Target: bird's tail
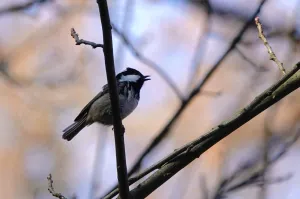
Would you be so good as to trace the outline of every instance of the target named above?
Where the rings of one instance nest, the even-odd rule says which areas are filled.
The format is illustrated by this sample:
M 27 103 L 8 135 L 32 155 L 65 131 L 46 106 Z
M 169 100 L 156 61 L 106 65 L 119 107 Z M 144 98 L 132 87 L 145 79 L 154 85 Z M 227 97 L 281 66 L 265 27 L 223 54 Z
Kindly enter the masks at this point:
M 62 138 L 67 140 L 69 141 L 73 139 L 86 125 L 86 120 L 87 116 L 84 117 L 78 121 L 75 122 L 69 126 L 65 129 L 63 130 L 64 134 L 63 133 Z

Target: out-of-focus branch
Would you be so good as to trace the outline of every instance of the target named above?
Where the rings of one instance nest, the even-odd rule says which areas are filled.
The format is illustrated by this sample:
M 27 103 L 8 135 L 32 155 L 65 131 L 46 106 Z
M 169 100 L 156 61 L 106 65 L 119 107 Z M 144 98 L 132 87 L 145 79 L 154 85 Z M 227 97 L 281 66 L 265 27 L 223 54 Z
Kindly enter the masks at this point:
M 298 72 L 300 69 L 300 61 L 293 69 L 280 80 L 275 84 L 265 91 L 260 95 L 253 100 L 248 106 L 243 109 L 231 119 L 222 123 L 204 135 L 205 139 L 204 140 L 202 136 L 185 147 L 186 151 L 177 156 L 170 161 L 163 165 L 159 170 L 155 172 L 149 177 L 135 188 L 131 192 L 132 196 L 138 198 L 144 198 L 155 190 L 174 175 L 193 161 L 210 148 L 215 144 L 224 138 L 259 114 L 295 90 L 300 87 L 300 73 Z
M 200 183 L 201 195 L 203 199 L 209 199 L 209 192 L 207 186 L 206 178 L 204 176 L 200 176 Z
M 201 3 L 203 6 L 206 12 L 206 21 L 203 29 L 204 29 L 203 34 L 199 35 L 199 36 L 192 61 L 190 71 L 189 77 L 188 78 L 187 89 L 190 90 L 193 88 L 193 85 L 195 82 L 200 69 L 201 60 L 203 59 L 203 56 L 208 43 L 208 37 L 211 31 L 212 14 L 213 12 L 211 5 L 209 1 L 210 0 L 205 0 L 201 1 Z M 203 26 L 202 24 L 201 28 Z
M 252 47 L 254 45 L 261 44 L 261 40 L 258 38 L 254 38 L 256 39 L 249 39 L 241 41 L 240 44 L 246 47 Z M 267 33 L 264 33 L 265 37 L 269 38 L 270 39 L 276 39 L 276 38 L 285 36 L 291 34 L 288 32 L 271 32 Z
M 133 165 L 128 175 L 130 176 L 139 169 L 143 160 L 162 140 L 169 134 L 171 129 L 181 115 L 185 109 L 194 98 L 197 95 L 202 92 L 203 87 L 213 75 L 215 71 L 219 68 L 221 64 L 225 59 L 232 51 L 236 46 L 242 38 L 242 37 L 254 19 L 259 13 L 266 0 L 262 0 L 254 13 L 250 18 L 243 26 L 239 32 L 233 40 L 228 48 L 223 55 L 211 68 L 207 73 L 202 80 L 191 92 L 186 100 L 184 100 L 180 107 L 177 110 L 172 117 L 164 127 L 160 133 L 156 136 L 144 150 Z M 152 166 L 143 173 L 143 175 L 138 176 L 144 176 L 150 173 L 164 164 L 173 158 L 169 156 L 165 159 L 161 161 L 157 164 Z M 115 187 L 105 195 L 105 198 L 111 198 L 117 194 L 118 194 L 118 190 Z M 176 151 L 177 154 L 173 154 L 175 158 L 179 154 L 186 150 L 187 148 L 181 149 Z M 130 181 L 130 185 L 136 181 Z M 201 140 L 207 138 L 205 135 Z M 186 147 L 190 147 L 190 145 L 186 145 Z
M 82 45 L 80 44 L 88 45 L 95 49 L 96 48 L 100 47 L 103 48 L 103 44 L 98 44 L 90 41 L 84 40 L 79 38 L 79 36 L 73 27 L 72 29 L 71 27 L 71 36 L 74 38 L 76 45 Z
M 18 88 L 25 88 L 38 83 L 38 78 L 34 77 L 30 78 L 23 79 L 25 78 L 19 78 L 10 73 L 10 63 L 5 60 L 0 58 L 0 78 L 4 78 L 7 82 L 11 86 Z M 61 87 L 68 84 L 73 81 L 74 81 L 74 77 L 78 75 L 78 71 L 74 69 L 71 69 L 65 77 L 58 80 L 52 81 L 51 80 L 38 85 L 44 86 L 49 88 L 53 88 L 54 85 L 59 84 L 60 86 Z M 79 57 L 74 60 L 74 63 L 78 63 L 78 60 L 82 58 Z
M 43 4 L 47 2 L 54 1 L 52 0 L 33 0 L 28 2 L 17 4 L 18 5 L 14 5 L 4 8 L 0 8 L 0 16 L 5 14 L 17 12 L 25 10 L 36 4 Z
M 29 86 L 35 82 L 35 77 L 28 79 L 20 79 L 16 76 L 10 73 L 11 61 L 20 55 L 21 51 L 25 50 L 23 46 L 32 45 L 35 41 L 40 40 L 39 45 L 44 45 L 43 42 L 47 37 L 53 36 L 53 30 L 57 30 L 66 25 L 63 22 L 70 20 L 75 14 L 81 13 L 84 8 L 85 7 L 75 8 L 72 5 L 67 11 L 63 13 L 59 21 L 49 25 L 44 26 L 44 25 L 37 29 L 31 34 L 23 40 L 16 45 L 18 47 L 14 47 L 5 53 L 0 55 L 0 77 L 3 78 L 12 86 L 18 87 Z M 69 83 L 75 73 L 71 72 L 72 74 L 68 75 L 67 79 L 59 79 L 59 85 L 61 86 L 64 84 Z M 46 2 L 54 2 L 53 0 L 49 0 Z M 19 14 L 23 9 L 19 10 Z M 18 12 L 13 12 L 16 13 Z
M 174 82 L 168 75 L 168 74 L 163 71 L 162 68 L 163 67 L 158 66 L 155 62 L 149 59 L 135 48 L 133 44 L 130 41 L 125 34 L 124 34 L 113 24 L 111 24 L 114 31 L 121 39 L 128 48 L 130 51 L 138 60 L 157 72 L 166 82 L 171 88 L 178 98 L 183 101 L 184 99 L 179 89 Z
M 112 113 L 113 117 L 113 125 L 115 141 L 116 156 L 117 172 L 119 184 L 120 194 L 121 198 L 125 199 L 129 198 L 129 191 L 127 171 L 126 158 L 125 150 L 124 135 L 125 129 L 122 122 L 120 115 L 119 99 L 118 94 L 114 64 L 113 45 L 112 41 L 111 26 L 108 7 L 106 0 L 97 0 L 100 16 L 102 27 L 103 40 L 104 44 L 103 49 L 104 54 L 106 71 L 110 97 Z
M 95 155 L 93 165 L 91 171 L 92 172 L 91 177 L 91 183 L 89 193 L 89 197 L 87 198 L 94 198 L 95 189 L 96 191 L 101 185 L 98 179 L 101 179 L 102 176 L 98 174 L 101 173 L 104 171 L 102 164 L 104 162 L 105 154 L 105 149 L 108 139 L 108 133 L 111 133 L 109 132 L 101 132 L 101 134 L 99 133 L 97 138 Z
M 258 198 L 263 199 L 265 199 L 267 195 L 267 184 L 263 182 L 265 182 L 266 181 L 268 173 L 267 169 L 269 166 L 270 145 L 269 143 L 272 137 L 273 133 L 270 127 L 270 124 L 273 124 L 275 120 L 276 114 L 278 110 L 278 105 L 281 103 L 277 103 L 279 104 L 274 105 L 273 109 L 271 109 L 268 111 L 266 111 L 265 119 L 264 119 L 263 146 L 263 151 L 262 160 L 263 168 L 261 168 L 265 170 L 262 175 L 261 178 L 262 178 L 262 182 L 260 188 L 260 190 Z
M 266 0 L 263 0 L 257 9 L 254 14 L 247 22 L 243 27 L 241 30 L 233 40 L 231 44 L 227 50 L 224 54 L 208 72 L 203 79 L 194 89 L 190 94 L 189 96 L 184 102 L 174 115 L 173 117 L 158 136 L 155 137 L 155 138 L 147 148 L 140 158 L 138 160 L 131 171 L 129 175 L 137 170 L 139 167 L 143 158 L 164 138 L 168 133 L 173 124 L 177 121 L 178 118 L 186 107 L 192 101 L 194 97 L 202 91 L 202 88 L 214 73 L 216 70 L 231 51 L 235 48 L 237 44 L 241 39 L 248 27 L 252 22 L 255 16 L 259 13 L 262 6 Z
M 9 71 L 9 64 L 6 60 L 2 59 L 0 59 L 0 76 L 2 76 L 10 83 L 15 86 L 19 86 L 21 85 L 19 81 L 18 81 L 10 75 L 8 69 Z
M 47 178 L 48 182 L 48 190 L 52 195 L 54 197 L 61 199 L 68 199 L 60 193 L 58 193 L 54 190 L 52 176 L 50 173 Z
M 253 66 L 254 69 L 258 72 L 264 72 L 269 70 L 265 67 L 263 66 L 260 66 L 255 63 L 250 59 L 237 47 L 236 50 L 237 53 L 247 62 L 252 66 Z
M 71 31 L 71 36 L 74 38 L 76 45 L 82 45 L 80 44 L 89 45 L 94 49 L 99 47 L 102 48 L 103 48 L 103 44 L 99 44 L 89 41 L 81 39 L 80 39 L 78 34 L 74 28 L 72 28 Z M 218 96 L 222 93 L 220 91 L 216 92 L 212 91 L 203 91 L 203 94 L 210 96 Z M 149 63 L 152 62 L 154 65 L 147 65 L 151 68 L 155 70 L 154 67 L 157 67 L 158 69 L 156 72 L 159 73 L 163 70 L 159 69 L 159 68 L 159 66 L 154 66 L 155 64 L 151 61 L 149 60 L 145 62 Z M 166 73 L 164 74 L 159 74 L 164 78 L 168 77 L 166 78 L 168 79 L 164 79 L 167 83 L 168 85 L 173 84 L 173 83 L 168 81 L 170 80 L 167 74 Z M 143 55 L 142 55 L 137 51 L 135 51 L 139 54 L 136 56 L 140 57 L 141 56 L 143 60 Z M 176 93 L 181 92 L 176 88 L 177 91 L 173 91 Z M 122 34 L 126 40 L 127 41 L 129 40 Z M 130 44 L 133 48 L 133 46 L 130 42 L 129 46 Z M 184 100 L 182 99 L 184 98 L 180 97 L 181 100 Z M 176 87 L 175 84 L 174 87 Z
M 89 45 L 93 48 L 97 48 L 99 47 L 103 48 L 103 44 L 99 44 L 89 41 L 81 39 L 80 39 L 78 34 L 74 28 L 71 28 L 71 35 L 74 39 L 76 43 L 76 45 L 80 45 L 82 44 Z M 220 92 L 207 91 L 203 91 L 203 94 L 211 96 L 218 96 L 222 93 L 219 91 Z M 167 78 L 168 79 L 164 79 L 168 84 L 169 79 Z M 140 55 L 138 51 L 137 51 L 139 55 Z M 161 72 L 155 71 L 159 73 Z M 152 68 L 154 67 L 149 66 Z M 133 45 L 131 44 L 130 44 L 131 46 Z M 168 75 L 166 74 L 165 74 L 166 76 Z M 158 65 L 157 67 L 159 68 Z M 182 99 L 181 97 L 180 99 Z
M 126 0 L 125 3 L 125 7 L 123 16 L 121 18 L 121 24 L 120 28 L 123 33 L 129 37 L 130 31 L 131 23 L 133 20 L 134 13 L 136 1 L 134 0 Z M 124 52 L 125 47 L 121 41 L 118 46 L 116 50 L 116 56 L 115 62 L 116 68 L 120 67 L 122 64 L 124 60 L 125 55 Z
M 158 65 L 151 60 L 147 58 L 141 53 L 137 50 L 129 40 L 117 27 L 112 24 L 111 25 L 112 27 L 115 32 L 122 40 L 125 44 L 130 50 L 137 59 L 157 72 L 166 82 L 172 89 L 177 96 L 181 101 L 184 99 L 181 93 L 178 88 L 168 75 L 168 74 L 163 71 Z M 81 39 L 79 39 L 79 37 L 74 28 L 72 28 L 71 31 L 71 36 L 75 39 L 76 45 L 78 45 L 83 44 L 92 46 L 94 48 L 100 47 L 103 48 L 103 44 L 98 44 L 93 42 Z
M 262 185 L 262 184 L 266 185 L 275 183 L 279 183 L 288 180 L 292 175 L 287 175 L 270 179 L 271 178 L 265 178 L 264 176 L 268 169 L 272 166 L 284 156 L 290 149 L 299 138 L 300 136 L 300 131 L 299 127 L 296 127 L 295 131 L 292 136 L 289 136 L 289 140 L 285 140 L 283 146 L 278 146 L 278 143 L 273 147 L 272 139 L 268 139 L 267 148 L 268 158 L 265 165 L 256 171 L 252 173 L 251 172 L 254 168 L 258 166 L 261 158 L 256 158 L 252 161 L 249 161 L 242 165 L 231 175 L 223 179 L 220 183 L 218 187 L 216 192 L 212 198 L 216 199 L 220 199 L 226 197 L 226 195 L 233 191 L 236 191 L 245 187 L 255 185 Z M 270 158 L 271 154 L 275 152 L 274 147 L 281 149 L 276 155 Z M 247 173 L 251 173 L 251 174 L 244 177 Z M 242 178 L 239 180 L 237 179 Z
M 255 22 L 257 26 L 259 37 L 263 42 L 267 49 L 270 57 L 270 60 L 274 61 L 277 65 L 283 74 L 284 76 L 286 73 L 282 63 L 280 62 L 273 51 L 266 38 L 264 35 L 263 31 L 262 26 L 259 20 L 259 17 L 256 17 L 255 20 Z

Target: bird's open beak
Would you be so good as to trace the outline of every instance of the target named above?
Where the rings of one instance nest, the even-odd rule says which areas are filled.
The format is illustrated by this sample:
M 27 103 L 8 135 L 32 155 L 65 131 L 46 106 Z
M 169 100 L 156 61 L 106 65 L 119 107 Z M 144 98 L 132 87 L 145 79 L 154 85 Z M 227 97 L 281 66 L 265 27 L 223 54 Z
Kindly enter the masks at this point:
M 149 78 L 151 76 L 147 75 L 143 77 L 144 79 L 144 81 L 152 80 Z

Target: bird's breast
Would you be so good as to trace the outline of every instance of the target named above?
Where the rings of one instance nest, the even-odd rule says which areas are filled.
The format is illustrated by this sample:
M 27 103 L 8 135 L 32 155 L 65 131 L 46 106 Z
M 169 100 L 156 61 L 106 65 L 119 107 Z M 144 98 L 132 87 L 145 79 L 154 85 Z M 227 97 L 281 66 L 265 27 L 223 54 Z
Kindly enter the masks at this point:
M 129 114 L 133 112 L 133 110 L 137 107 L 138 103 L 139 100 L 129 91 L 129 95 L 128 96 L 120 95 L 120 110 L 121 118 L 123 119 L 129 115 Z

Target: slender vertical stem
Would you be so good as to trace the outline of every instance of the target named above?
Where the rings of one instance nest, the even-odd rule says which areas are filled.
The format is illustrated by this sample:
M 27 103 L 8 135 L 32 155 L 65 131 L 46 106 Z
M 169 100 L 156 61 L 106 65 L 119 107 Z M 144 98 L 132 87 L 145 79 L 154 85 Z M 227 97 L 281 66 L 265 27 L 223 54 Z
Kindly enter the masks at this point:
M 97 2 L 100 14 L 101 24 L 102 22 L 103 42 L 104 45 L 103 50 L 105 59 L 105 63 L 107 75 L 107 79 L 109 88 L 111 104 L 112 108 L 113 120 L 114 131 L 115 143 L 116 154 L 117 170 L 119 186 L 120 193 L 120 197 L 123 199 L 129 198 L 129 191 L 127 171 L 126 160 L 124 139 L 124 135 L 125 129 L 124 129 L 120 115 L 119 105 L 119 101 L 117 87 L 115 76 L 114 60 L 113 53 L 113 48 L 111 30 L 111 26 L 108 8 L 107 1 L 105 0 L 97 0 Z

